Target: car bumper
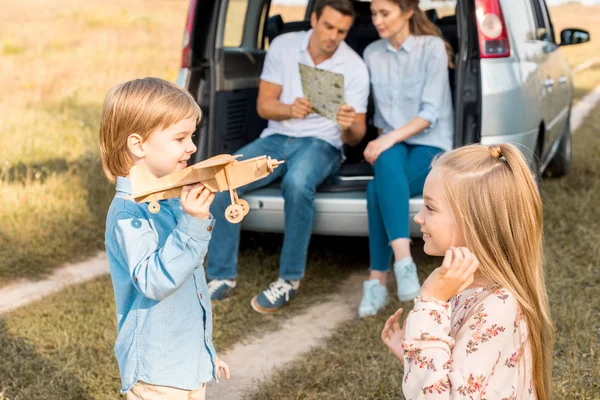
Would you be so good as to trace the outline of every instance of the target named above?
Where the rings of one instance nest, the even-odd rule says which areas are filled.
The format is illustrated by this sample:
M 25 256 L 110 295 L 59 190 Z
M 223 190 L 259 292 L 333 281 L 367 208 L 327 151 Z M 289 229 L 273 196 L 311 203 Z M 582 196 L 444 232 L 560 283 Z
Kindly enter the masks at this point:
M 363 190 L 354 192 L 332 193 L 317 193 L 315 200 L 315 219 L 313 229 L 313 234 L 341 236 L 369 236 L 366 194 Z M 284 200 L 281 194 L 281 190 L 277 188 L 266 188 L 254 191 L 243 196 L 250 206 L 250 212 L 245 217 L 242 223 L 242 229 L 250 231 L 284 233 Z M 423 204 L 422 196 L 410 199 L 409 210 L 410 233 L 412 237 L 420 237 L 420 227 L 413 221 L 413 217 L 418 213 Z

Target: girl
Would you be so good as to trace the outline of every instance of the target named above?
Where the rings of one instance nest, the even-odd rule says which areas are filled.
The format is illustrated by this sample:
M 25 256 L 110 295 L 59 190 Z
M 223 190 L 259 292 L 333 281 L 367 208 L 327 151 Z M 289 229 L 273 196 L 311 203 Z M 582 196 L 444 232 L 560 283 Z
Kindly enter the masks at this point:
M 545 287 L 542 265 L 542 204 L 537 187 L 524 158 L 514 145 L 503 144 L 495 146 L 470 145 L 445 154 L 435 160 L 424 186 L 425 206 L 414 219 L 422 228 L 425 252 L 430 255 L 445 256 L 442 266 L 436 269 L 426 280 L 405 323 L 405 331 L 397 325 L 402 309 L 388 319 L 382 333 L 383 342 L 404 362 L 403 390 L 407 399 L 550 399 L 551 361 L 554 335 Z
M 364 284 L 363 298 L 359 307 L 359 316 L 373 315 L 387 303 L 386 277 L 393 254 L 398 294 L 400 301 L 411 300 L 419 294 L 420 285 L 410 251 L 409 224 L 409 198 L 421 193 L 433 156 L 452 148 L 454 122 L 448 71 L 451 50 L 441 37 L 437 27 L 430 22 L 418 6 L 419 0 L 373 0 L 371 4 L 372 20 L 381 38 L 367 47 L 364 53 L 364 59 L 370 72 L 375 108 L 374 124 L 380 129 L 380 136 L 369 143 L 364 152 L 365 159 L 374 167 L 374 178 L 367 190 L 371 263 L 370 278 Z

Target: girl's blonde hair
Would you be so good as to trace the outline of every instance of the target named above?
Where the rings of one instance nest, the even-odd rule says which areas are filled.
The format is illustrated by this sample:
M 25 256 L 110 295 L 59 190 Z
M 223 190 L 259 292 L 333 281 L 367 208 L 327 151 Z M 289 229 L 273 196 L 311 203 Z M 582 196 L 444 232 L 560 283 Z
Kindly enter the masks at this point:
M 538 400 L 550 399 L 551 387 L 551 366 L 554 340 L 554 332 L 544 280 L 543 265 L 543 232 L 542 205 L 539 191 L 524 157 L 514 145 L 502 144 L 489 147 L 478 145 L 469 145 L 442 155 L 432 163 L 443 175 L 443 187 L 460 230 L 464 235 L 466 245 L 480 260 L 479 271 L 486 277 L 514 294 L 523 312 L 527 325 L 532 361 L 533 384 Z
M 101 116 L 99 136 L 99 142 L 104 172 L 108 179 L 115 182 L 117 176 L 127 176 L 132 166 L 132 160 L 127 148 L 127 138 L 134 133 L 139 134 L 145 141 L 156 129 L 164 129 L 184 119 L 193 118 L 199 123 L 202 116 L 200 108 L 193 98 L 187 91 L 172 83 L 158 78 L 149 77 L 126 82 L 116 86 L 110 91 L 105 100 Z
M 454 52 L 451 46 L 443 36 L 439 28 L 427 18 L 425 14 L 419 6 L 419 0 L 387 0 L 392 3 L 398 5 L 403 13 L 413 10 L 413 14 L 409 21 L 409 29 L 411 34 L 417 36 L 427 35 L 440 37 L 444 42 L 448 58 L 448 64 L 450 68 L 454 68 Z

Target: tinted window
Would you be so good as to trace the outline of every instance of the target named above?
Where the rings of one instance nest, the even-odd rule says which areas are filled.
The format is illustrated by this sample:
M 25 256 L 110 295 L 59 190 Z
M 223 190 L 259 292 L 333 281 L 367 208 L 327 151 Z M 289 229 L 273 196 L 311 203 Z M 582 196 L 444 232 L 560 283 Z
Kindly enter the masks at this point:
M 273 0 L 269 6 L 266 5 L 263 11 L 263 17 L 261 21 L 261 29 L 259 32 L 259 42 L 262 42 L 263 48 L 267 50 L 269 43 L 268 36 L 273 34 L 281 28 L 281 24 L 291 23 L 305 20 L 306 11 L 308 3 L 308 0 L 295 0 L 291 1 L 287 0 Z M 267 7 L 268 9 L 268 16 L 267 13 Z M 281 19 L 278 21 L 275 19 Z
M 536 39 L 539 40 L 551 42 L 554 42 L 554 34 L 552 26 L 550 20 L 547 8 L 544 0 L 531 0 L 532 3 L 537 31 Z
M 240 47 L 243 41 L 244 27 L 249 0 L 229 0 L 226 17 L 226 20 L 224 34 L 224 47 Z

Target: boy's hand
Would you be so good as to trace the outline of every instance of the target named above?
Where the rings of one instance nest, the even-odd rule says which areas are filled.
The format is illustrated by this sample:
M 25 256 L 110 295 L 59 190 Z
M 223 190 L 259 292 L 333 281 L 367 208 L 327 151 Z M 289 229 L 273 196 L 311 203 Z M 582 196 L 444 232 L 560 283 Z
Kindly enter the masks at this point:
M 337 121 L 342 130 L 345 130 L 351 127 L 354 122 L 356 115 L 355 109 L 351 106 L 346 104 L 339 107 L 337 115 Z
M 183 211 L 184 211 L 191 216 L 202 219 L 207 219 L 210 213 L 209 209 L 215 195 L 201 183 L 183 186 L 181 193 L 180 200 Z
M 226 380 L 230 380 L 230 370 L 228 364 L 227 364 L 218 357 L 216 357 L 215 362 L 216 360 L 217 370 L 217 377 L 219 380 L 221 375 L 221 371 L 222 369 Z
M 381 335 L 383 341 L 392 352 L 399 358 L 402 363 L 404 362 L 404 351 L 402 345 L 404 340 L 406 319 L 402 328 L 399 325 L 399 319 L 404 309 L 400 308 L 387 320 Z
M 472 284 L 475 272 L 479 266 L 479 262 L 475 255 L 468 249 L 464 247 L 457 248 L 451 247 L 445 254 L 444 260 L 442 266 L 434 270 L 424 283 L 421 289 L 421 295 L 425 297 L 433 297 L 442 301 L 447 301 L 453 296 L 461 292 Z

